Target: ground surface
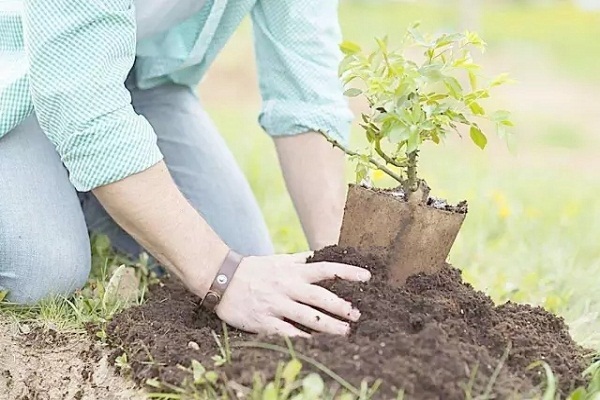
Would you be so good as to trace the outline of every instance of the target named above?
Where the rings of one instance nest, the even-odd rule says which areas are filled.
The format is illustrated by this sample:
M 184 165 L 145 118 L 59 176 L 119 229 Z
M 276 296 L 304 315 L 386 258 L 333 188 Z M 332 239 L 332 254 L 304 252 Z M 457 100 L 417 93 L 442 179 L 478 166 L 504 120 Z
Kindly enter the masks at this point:
M 370 386 L 379 378 L 384 382 L 374 398 L 396 398 L 397 391 L 403 388 L 410 399 L 422 400 L 439 399 L 463 399 L 466 391 L 474 397 L 484 395 L 518 399 L 546 381 L 541 369 L 525 370 L 534 361 L 544 360 L 552 367 L 564 395 L 585 384 L 580 375 L 590 365 L 592 351 L 581 348 L 573 341 L 563 320 L 539 308 L 509 303 L 498 307 L 485 295 L 462 283 L 459 271 L 448 266 L 436 275 L 411 277 L 404 288 L 396 289 L 388 286 L 384 266 L 374 257 L 361 257 L 350 249 L 332 247 L 316 253 L 312 261 L 342 262 L 367 268 L 373 272 L 373 280 L 367 284 L 356 285 L 345 282 L 328 282 L 323 285 L 356 304 L 362 312 L 361 320 L 355 325 L 349 338 L 318 335 L 313 339 L 293 341 L 295 352 L 312 358 L 325 365 L 358 389 L 365 378 Z M 134 378 L 142 384 L 151 378 L 177 387 L 193 374 L 180 367 L 190 367 L 192 358 L 211 368 L 219 347 L 211 332 L 219 332 L 222 343 L 226 341 L 217 319 L 205 313 L 198 314 L 196 301 L 179 283 L 171 281 L 156 289 L 146 304 L 126 310 L 112 321 L 107 331 L 109 337 L 128 354 Z M 233 331 L 228 334 L 227 342 L 233 348 L 231 363 L 220 370 L 228 380 L 251 388 L 255 372 L 261 374 L 264 380 L 274 380 L 278 363 L 290 357 L 273 351 L 240 347 L 252 341 L 272 343 L 285 346 L 281 339 L 259 338 Z
M 87 335 L 72 334 L 39 328 L 31 328 L 25 324 L 20 325 L 0 323 L 1 332 L 0 339 L 0 400 L 93 400 L 97 399 L 116 400 L 140 400 L 144 398 L 131 382 L 117 376 L 108 361 L 108 353 L 104 347 L 91 341 Z

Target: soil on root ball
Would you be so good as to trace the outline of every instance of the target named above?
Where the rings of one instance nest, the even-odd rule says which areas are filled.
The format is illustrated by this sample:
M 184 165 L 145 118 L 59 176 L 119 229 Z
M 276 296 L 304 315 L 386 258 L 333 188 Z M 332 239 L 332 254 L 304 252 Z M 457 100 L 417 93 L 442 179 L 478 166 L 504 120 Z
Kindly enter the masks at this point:
M 499 398 L 522 398 L 523 394 L 537 390 L 546 377 L 541 369 L 526 369 L 530 364 L 539 360 L 547 361 L 556 375 L 563 393 L 583 384 L 581 373 L 586 367 L 586 351 L 573 341 L 563 320 L 540 308 L 511 303 L 495 306 L 490 298 L 462 281 L 460 272 L 448 265 L 435 275 L 417 275 L 410 277 L 403 288 L 387 286 L 385 268 L 377 258 L 359 255 L 354 250 L 331 246 L 316 253 L 308 262 L 335 261 L 368 268 L 374 277 L 368 284 L 357 284 L 339 280 L 323 282 L 323 286 L 355 304 L 362 312 L 361 320 L 353 326 L 349 337 L 316 334 L 310 339 L 297 339 L 292 342 L 296 352 L 319 361 L 358 388 L 365 378 L 371 383 L 381 378 L 382 385 L 374 398 L 394 398 L 397 391 L 402 388 L 409 399 L 464 399 L 467 391 L 474 397 L 486 393 Z M 212 357 L 220 352 L 211 331 L 222 332 L 220 321 L 211 315 L 196 312 L 197 299 L 175 281 L 168 281 L 153 289 L 147 304 L 130 309 L 117 316 L 110 324 L 108 334 L 113 343 L 126 351 L 135 379 L 140 383 L 152 377 L 177 386 L 190 374 L 177 365 L 188 366 L 193 358 L 210 368 L 214 364 Z M 232 349 L 232 363 L 219 369 L 231 381 L 250 386 L 255 372 L 265 379 L 273 378 L 278 363 L 290 359 L 288 355 L 258 348 L 238 347 L 244 341 L 271 343 L 286 346 L 281 337 L 260 337 L 230 330 L 229 339 Z

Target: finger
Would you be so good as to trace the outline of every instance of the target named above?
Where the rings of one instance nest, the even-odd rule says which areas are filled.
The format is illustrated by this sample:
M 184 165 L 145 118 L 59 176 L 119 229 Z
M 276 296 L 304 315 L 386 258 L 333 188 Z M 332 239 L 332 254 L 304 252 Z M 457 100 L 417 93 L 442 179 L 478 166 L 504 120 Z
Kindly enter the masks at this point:
M 370 280 L 371 274 L 368 270 L 358 267 L 345 264 L 329 262 L 318 262 L 309 264 L 305 269 L 311 283 L 315 283 L 324 280 L 338 278 L 350 281 L 363 282 Z
M 310 334 L 307 333 L 280 319 L 276 318 L 271 318 L 266 321 L 265 322 L 264 326 L 267 334 L 274 334 L 282 336 L 295 337 L 299 337 L 310 338 Z
M 330 291 L 322 287 L 314 285 L 303 286 L 297 293 L 292 296 L 294 300 L 298 301 L 310 306 L 316 307 L 329 313 L 354 322 L 358 321 L 360 314 L 359 310 L 355 309 L 350 302 L 347 302 Z
M 341 335 L 347 335 L 350 329 L 349 324 L 333 318 L 311 307 L 295 302 L 290 302 L 283 306 L 283 317 L 298 323 L 315 331 L 320 332 Z

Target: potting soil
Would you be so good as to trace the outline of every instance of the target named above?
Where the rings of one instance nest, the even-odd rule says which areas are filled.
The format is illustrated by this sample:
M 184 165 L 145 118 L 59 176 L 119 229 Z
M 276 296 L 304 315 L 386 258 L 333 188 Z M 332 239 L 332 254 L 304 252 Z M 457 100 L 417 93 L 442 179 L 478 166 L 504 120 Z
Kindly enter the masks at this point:
M 358 284 L 337 280 L 320 284 L 356 305 L 362 313 L 360 321 L 352 326 L 350 337 L 315 334 L 311 339 L 293 339 L 294 352 L 318 361 L 358 388 L 364 379 L 370 384 L 381 378 L 382 383 L 374 398 L 396 398 L 397 390 L 404 390 L 406 399 L 466 399 L 467 393 L 473 397 L 486 394 L 500 399 L 519 398 L 538 391 L 546 378 L 541 367 L 527 369 L 529 365 L 539 360 L 547 362 L 556 375 L 562 394 L 584 384 L 581 374 L 591 360 L 585 358 L 588 352 L 573 341 L 563 320 L 539 307 L 511 303 L 495 306 L 490 298 L 462 281 L 460 271 L 448 265 L 435 275 L 417 275 L 410 277 L 403 288 L 387 286 L 386 270 L 376 256 L 365 257 L 350 249 L 331 246 L 316 253 L 308 262 L 329 261 L 341 262 L 370 269 L 373 276 L 371 282 Z M 174 385 L 181 385 L 185 379 L 190 379 L 190 373 L 177 365 L 188 367 L 193 358 L 211 370 L 219 348 L 212 332 L 216 332 L 223 344 L 222 324 L 215 316 L 197 311 L 198 299 L 176 281 L 168 280 L 151 290 L 149 300 L 143 305 L 131 308 L 115 317 L 107 329 L 110 342 L 127 353 L 134 379 L 141 383 L 151 378 Z M 287 343 L 280 337 L 260 337 L 229 329 L 228 338 L 232 353 L 232 363 L 216 368 L 225 380 L 251 388 L 255 372 L 265 380 L 273 379 L 278 363 L 290 360 L 289 354 L 252 347 L 239 347 L 248 342 L 272 343 L 285 348 Z M 316 371 L 309 363 L 305 362 L 303 372 Z M 325 374 L 321 374 L 330 383 L 337 384 Z

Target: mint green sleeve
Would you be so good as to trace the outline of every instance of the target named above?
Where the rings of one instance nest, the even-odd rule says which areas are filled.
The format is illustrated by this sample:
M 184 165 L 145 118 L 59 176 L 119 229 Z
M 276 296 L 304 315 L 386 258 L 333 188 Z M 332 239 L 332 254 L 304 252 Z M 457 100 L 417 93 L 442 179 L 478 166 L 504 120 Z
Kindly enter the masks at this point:
M 36 115 L 42 129 L 56 148 L 69 172 L 70 180 L 78 191 L 86 191 L 120 180 L 150 167 L 163 158 L 157 146 L 156 136 L 148 121 L 134 112 L 129 92 L 123 84 L 135 60 L 136 34 L 135 15 L 132 0 L 24 0 L 23 25 L 25 48 L 29 65 L 29 85 Z
M 353 116 L 348 106 L 337 71 L 342 56 L 339 47 L 342 37 L 337 14 L 338 0 L 258 0 L 251 13 L 252 18 L 260 88 L 263 101 L 259 122 L 263 129 L 272 136 L 282 136 L 298 134 L 308 131 L 324 131 L 341 141 L 347 143 Z

